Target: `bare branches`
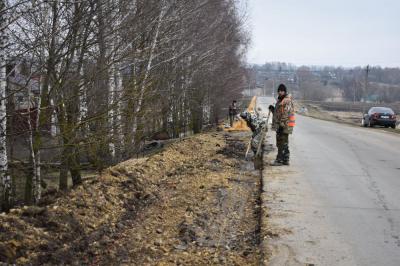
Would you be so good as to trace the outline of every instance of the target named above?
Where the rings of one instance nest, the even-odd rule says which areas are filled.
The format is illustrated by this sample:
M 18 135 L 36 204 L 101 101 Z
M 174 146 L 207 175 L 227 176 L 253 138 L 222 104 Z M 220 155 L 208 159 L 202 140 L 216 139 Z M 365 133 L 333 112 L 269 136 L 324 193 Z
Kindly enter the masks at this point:
M 222 106 L 238 96 L 243 80 L 242 56 L 247 46 L 248 40 L 242 28 L 243 22 L 235 7 L 235 1 L 229 0 L 176 1 L 168 0 L 124 0 L 20 1 L 8 0 L 6 9 L 1 9 L 2 14 L 12 9 L 14 14 L 7 25 L 10 44 L 7 48 L 10 59 L 7 63 L 14 71 L 8 75 L 24 75 L 27 81 L 34 79 L 38 81 L 38 87 L 32 87 L 29 83 L 12 85 L 6 95 L 0 95 L 1 100 L 28 100 L 31 104 L 29 110 L 15 110 L 8 115 L 13 120 L 16 116 L 21 121 L 35 117 L 18 133 L 26 138 L 29 152 L 17 160 L 29 159 L 34 170 L 32 174 L 35 181 L 31 194 L 40 199 L 40 189 L 37 184 L 40 179 L 42 161 L 52 160 L 60 165 L 60 189 L 67 189 L 68 171 L 75 186 L 81 182 L 80 166 L 82 162 L 88 162 L 99 171 L 110 165 L 140 152 L 146 139 L 158 132 L 163 132 L 171 137 L 177 137 L 190 132 L 200 132 L 204 124 L 218 121 Z M 53 148 L 55 156 L 49 157 L 44 154 Z M 29 71 L 23 71 L 24 65 L 30 65 Z

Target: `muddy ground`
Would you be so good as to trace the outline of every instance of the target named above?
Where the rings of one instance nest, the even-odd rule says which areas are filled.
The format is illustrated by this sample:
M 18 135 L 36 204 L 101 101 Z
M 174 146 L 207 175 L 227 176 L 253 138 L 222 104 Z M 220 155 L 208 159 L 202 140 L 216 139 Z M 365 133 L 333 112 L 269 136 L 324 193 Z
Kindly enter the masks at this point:
M 254 171 L 252 163 L 244 159 L 249 133 L 211 132 L 194 136 L 172 144 L 160 152 L 147 158 L 129 160 L 107 170 L 102 175 L 85 181 L 83 185 L 65 194 L 47 195 L 40 206 L 12 210 L 9 214 L 0 214 L 0 261 L 11 263 L 37 265 L 178 265 L 259 265 L 261 260 L 260 245 L 260 177 L 258 171 Z

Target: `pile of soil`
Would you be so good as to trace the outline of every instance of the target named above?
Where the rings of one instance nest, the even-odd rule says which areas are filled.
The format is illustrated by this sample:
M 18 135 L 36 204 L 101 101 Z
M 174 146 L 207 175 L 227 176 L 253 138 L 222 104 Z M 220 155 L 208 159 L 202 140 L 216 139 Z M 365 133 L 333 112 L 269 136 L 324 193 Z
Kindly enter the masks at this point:
M 260 260 L 259 246 L 259 179 L 258 172 L 253 171 L 252 163 L 243 160 L 249 133 L 235 133 L 217 132 L 197 135 L 172 144 L 165 148 L 159 153 L 146 158 L 129 160 L 107 170 L 103 175 L 87 180 L 80 186 L 66 194 L 48 195 L 41 206 L 27 207 L 12 210 L 7 214 L 0 214 L 0 262 L 36 265 L 43 264 L 106 265 L 117 264 L 156 265 L 203 264 L 258 265 Z
M 154 189 L 149 180 L 142 177 L 147 170 L 140 165 L 141 160 L 134 160 L 131 165 L 138 165 L 131 170 L 118 166 L 109 169 L 101 176 L 85 181 L 82 185 L 65 194 L 46 195 L 40 206 L 30 206 L 11 210 L 9 214 L 1 213 L 0 218 L 0 261 L 21 264 L 68 264 L 89 259 L 88 254 L 96 254 L 97 244 L 102 241 L 104 237 L 115 232 L 124 220 L 135 216 L 140 209 L 155 200 Z

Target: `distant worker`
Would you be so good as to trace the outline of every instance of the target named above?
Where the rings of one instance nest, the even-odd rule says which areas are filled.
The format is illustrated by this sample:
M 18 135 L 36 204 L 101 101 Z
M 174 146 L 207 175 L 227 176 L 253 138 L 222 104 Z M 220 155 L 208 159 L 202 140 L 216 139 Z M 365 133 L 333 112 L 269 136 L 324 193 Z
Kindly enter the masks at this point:
M 289 149 L 289 134 L 292 134 L 295 123 L 294 106 L 293 101 L 291 95 L 287 93 L 287 89 L 284 84 L 280 84 L 278 88 L 278 99 L 275 107 L 270 104 L 269 109 L 273 112 L 273 116 L 272 127 L 276 132 L 276 144 L 278 149 L 278 153 L 276 159 L 272 165 L 275 166 L 285 165 L 289 165 L 290 152 Z
M 231 105 L 229 107 L 229 111 L 230 127 L 234 126 L 233 125 L 233 123 L 237 114 L 238 114 L 237 109 L 236 100 L 233 100 Z

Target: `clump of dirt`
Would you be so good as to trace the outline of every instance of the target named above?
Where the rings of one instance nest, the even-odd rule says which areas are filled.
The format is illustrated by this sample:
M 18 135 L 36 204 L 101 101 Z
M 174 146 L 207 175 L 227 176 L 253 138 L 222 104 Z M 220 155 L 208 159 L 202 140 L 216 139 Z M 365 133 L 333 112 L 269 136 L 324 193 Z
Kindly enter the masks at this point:
M 53 264 L 68 263 L 81 259 L 80 255 L 84 254 L 90 249 L 93 242 L 101 240 L 102 236 L 116 229 L 118 224 L 127 213 L 134 215 L 137 211 L 155 198 L 149 181 L 140 176 L 146 171 L 139 167 L 129 170 L 120 166 L 108 169 L 102 176 L 85 181 L 82 185 L 54 200 L 54 202 L 46 206 L 30 206 L 11 210 L 9 214 L 0 214 L 0 259 L 4 262 L 22 264 L 38 264 L 49 263 Z
M 257 173 L 248 170 L 244 156 L 246 135 L 218 132 L 197 135 L 172 144 L 157 154 L 146 158 L 129 160 L 107 170 L 101 176 L 87 180 L 79 187 L 55 199 L 49 200 L 47 205 L 14 209 L 8 214 L 0 214 L 0 262 L 36 265 L 43 264 L 105 265 L 120 264 L 134 264 L 138 265 L 151 264 L 170 265 L 177 264 L 228 264 L 239 265 L 258 264 L 260 260 L 258 248 L 259 182 Z

